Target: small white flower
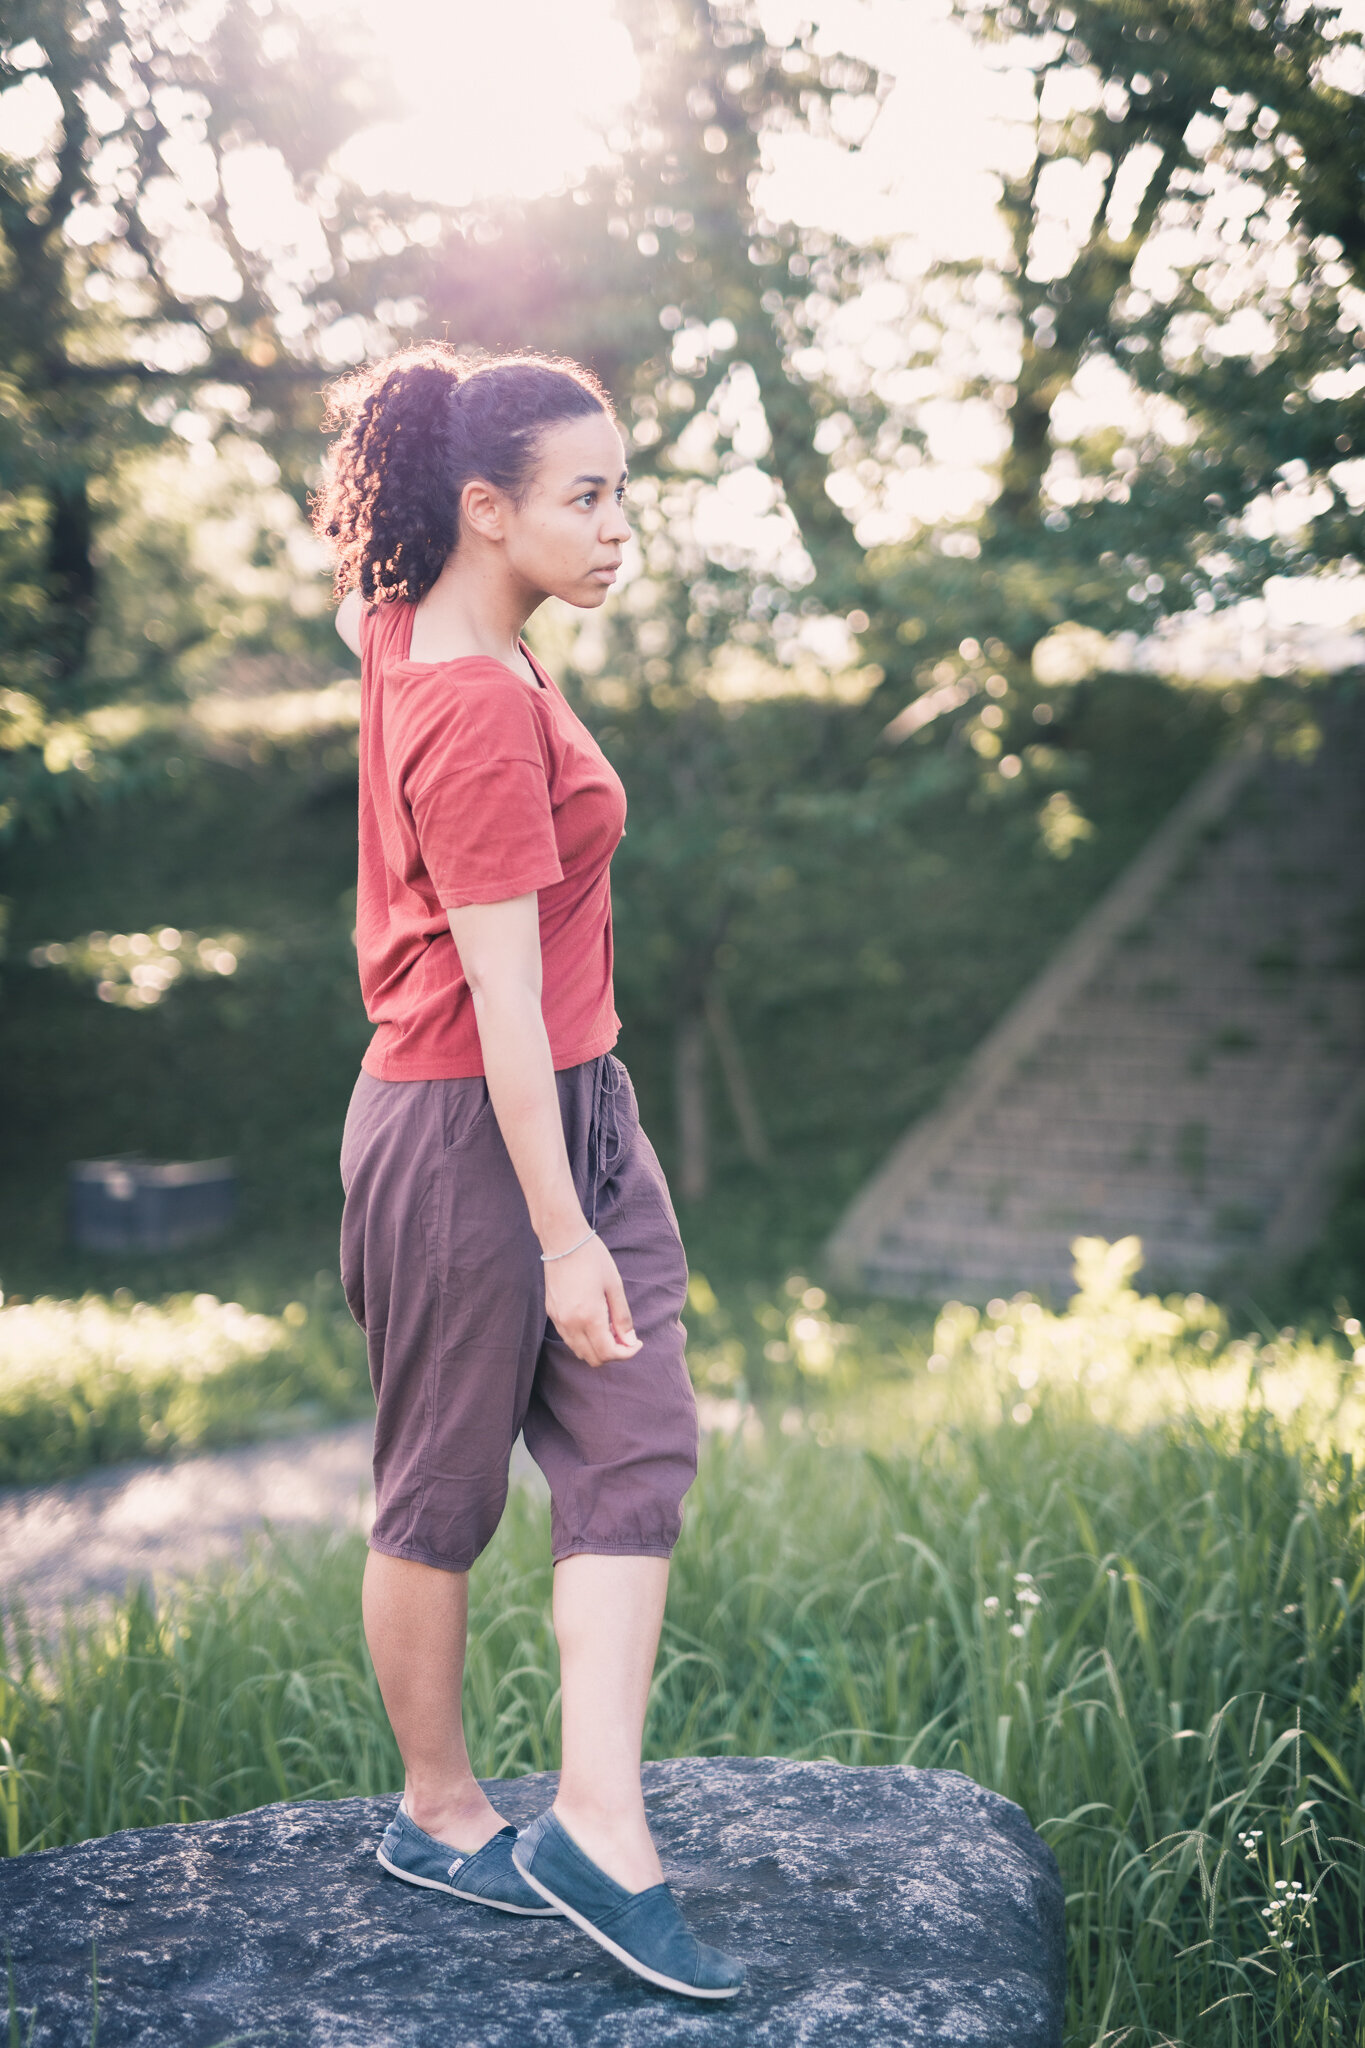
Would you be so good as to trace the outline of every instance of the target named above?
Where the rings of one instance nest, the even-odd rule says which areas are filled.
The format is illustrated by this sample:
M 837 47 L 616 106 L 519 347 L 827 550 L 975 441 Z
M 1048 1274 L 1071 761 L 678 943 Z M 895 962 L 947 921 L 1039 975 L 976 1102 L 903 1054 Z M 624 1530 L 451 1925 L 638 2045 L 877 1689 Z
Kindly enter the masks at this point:
M 1026 1633 L 1022 1623 L 1016 1622 L 1010 1626 L 1010 1635 L 1016 1638 L 1021 1638 Z

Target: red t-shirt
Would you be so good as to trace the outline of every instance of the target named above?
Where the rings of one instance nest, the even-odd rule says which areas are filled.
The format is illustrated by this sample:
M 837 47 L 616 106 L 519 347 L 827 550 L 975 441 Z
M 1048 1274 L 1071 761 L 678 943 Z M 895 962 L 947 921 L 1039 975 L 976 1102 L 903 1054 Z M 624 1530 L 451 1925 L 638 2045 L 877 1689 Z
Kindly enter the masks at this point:
M 445 910 L 537 892 L 543 974 L 542 1008 L 555 1069 L 582 1063 L 611 1048 L 620 1030 L 613 1002 L 609 863 L 624 831 L 625 793 L 619 778 L 552 680 L 533 660 L 540 688 L 489 656 L 422 664 L 409 659 L 414 606 L 389 602 L 363 616 L 359 784 L 359 854 L 356 938 L 361 985 L 368 1016 L 378 1027 L 362 1062 L 366 1071 L 380 1079 L 413 1080 L 481 1075 L 484 1067 L 472 999 Z

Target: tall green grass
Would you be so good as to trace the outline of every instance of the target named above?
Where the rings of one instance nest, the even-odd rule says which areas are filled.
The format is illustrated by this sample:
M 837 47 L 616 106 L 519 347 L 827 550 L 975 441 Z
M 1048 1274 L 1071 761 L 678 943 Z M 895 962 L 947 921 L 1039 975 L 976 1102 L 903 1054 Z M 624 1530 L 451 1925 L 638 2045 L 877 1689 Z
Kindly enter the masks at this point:
M 958 1768 L 1020 1802 L 1058 1853 L 1070 1903 L 1070 2042 L 1290 2048 L 1364 2041 L 1365 1482 L 1348 1448 L 1321 1448 L 1252 1393 L 1222 1415 L 1183 1411 L 1135 1426 L 1097 1419 L 1081 1390 L 1038 1384 L 1026 1425 L 986 1397 L 985 1362 L 932 1384 L 947 1406 L 921 1441 L 899 1455 L 815 1443 L 808 1429 L 711 1443 L 677 1556 L 647 1735 L 651 1755 L 752 1753 Z M 198 1581 L 160 1603 L 141 1592 L 102 1618 L 74 1617 L 44 1646 L 12 1612 L 0 1702 L 5 1840 L 10 1854 L 139 1824 L 220 1815 L 276 1799 L 393 1791 L 400 1769 L 360 1634 L 357 1595 L 364 1548 L 347 1536 L 296 1548 L 264 1543 L 243 1569 Z M 475 1576 L 466 1710 L 475 1766 L 487 1776 L 536 1770 L 557 1761 L 557 1687 L 544 1510 L 519 1493 Z
M 305 1426 L 373 1412 L 363 1342 L 330 1275 L 320 1274 L 309 1289 L 309 1301 L 290 1301 L 278 1317 L 257 1313 L 207 1294 L 171 1296 L 159 1304 L 134 1300 L 127 1288 L 79 1300 L 0 1301 L 0 1486 L 37 1484 L 123 1459 L 161 1456 L 287 1433 Z

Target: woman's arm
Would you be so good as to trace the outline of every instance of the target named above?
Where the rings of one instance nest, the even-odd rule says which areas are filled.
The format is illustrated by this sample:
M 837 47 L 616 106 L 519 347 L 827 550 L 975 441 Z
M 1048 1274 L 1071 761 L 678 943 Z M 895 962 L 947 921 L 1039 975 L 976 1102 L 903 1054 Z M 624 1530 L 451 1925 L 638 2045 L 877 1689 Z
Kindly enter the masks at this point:
M 447 915 L 473 1001 L 491 1103 L 543 1251 L 562 1253 L 587 1235 L 589 1227 L 572 1182 L 552 1061 L 541 1005 L 541 961 L 537 896 L 533 892 L 502 902 L 447 910 Z M 547 1313 L 574 1354 L 592 1366 L 632 1356 L 640 1349 L 616 1263 L 602 1241 L 594 1236 L 567 1257 L 551 1259 L 544 1267 Z
M 360 626 L 363 609 L 363 601 L 358 589 L 351 589 L 340 601 L 335 616 L 335 626 L 339 635 L 351 651 L 357 655 L 361 654 Z

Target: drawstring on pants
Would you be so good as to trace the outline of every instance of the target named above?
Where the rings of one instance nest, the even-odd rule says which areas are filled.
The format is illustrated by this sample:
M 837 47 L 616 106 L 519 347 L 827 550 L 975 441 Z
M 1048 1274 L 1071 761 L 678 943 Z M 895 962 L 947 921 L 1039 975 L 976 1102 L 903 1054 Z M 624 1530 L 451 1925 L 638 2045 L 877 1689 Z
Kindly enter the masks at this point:
M 588 1161 L 590 1184 L 589 1227 L 596 1228 L 598 1191 L 601 1184 L 616 1166 L 624 1149 L 619 1120 L 620 1099 L 625 1090 L 626 1070 L 611 1054 L 603 1054 L 600 1059 L 594 1081 L 588 1138 Z

